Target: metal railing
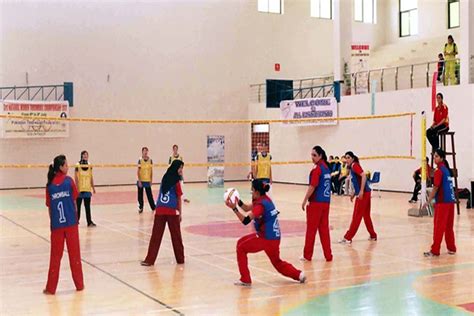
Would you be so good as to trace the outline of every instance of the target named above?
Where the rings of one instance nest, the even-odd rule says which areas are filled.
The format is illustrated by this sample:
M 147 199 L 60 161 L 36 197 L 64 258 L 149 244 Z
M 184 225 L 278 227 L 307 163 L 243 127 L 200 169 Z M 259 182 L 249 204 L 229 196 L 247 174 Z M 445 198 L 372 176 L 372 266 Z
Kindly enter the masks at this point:
M 333 75 L 328 75 L 326 76 L 316 77 L 312 78 L 298 79 L 293 81 L 293 91 L 302 91 L 300 92 L 294 93 L 294 98 L 297 98 L 295 94 L 303 95 L 303 90 L 310 91 L 306 93 L 316 95 L 317 88 L 325 86 L 322 92 L 324 94 L 327 89 L 327 87 L 333 83 Z M 262 102 L 266 102 L 266 83 L 262 83 L 258 84 L 250 84 L 250 94 L 249 98 L 251 102 L 256 102 L 260 103 Z
M 55 101 L 63 100 L 64 94 L 64 85 L 45 85 L 41 86 L 22 86 L 4 87 L 0 87 L 0 100 L 20 100 Z
M 322 85 L 309 87 L 300 88 L 287 90 L 287 92 L 293 92 L 293 99 L 304 99 L 309 98 L 326 97 L 332 95 L 334 92 L 334 85 L 332 84 L 326 84 Z
M 423 63 L 375 69 L 347 74 L 343 77 L 350 77 L 351 81 L 351 93 L 359 94 L 364 93 L 373 92 L 372 81 L 376 79 L 377 85 L 374 91 L 378 92 L 398 90 L 418 88 L 429 87 L 432 85 L 432 79 L 433 73 L 438 71 L 438 61 L 432 61 Z M 439 78 L 441 82 L 445 82 L 444 72 Z M 347 86 L 343 94 L 344 95 L 350 94 Z M 456 59 L 456 69 L 459 69 L 459 59 Z M 459 85 L 459 71 L 457 71 L 457 82 Z
M 431 87 L 432 81 L 433 73 L 438 71 L 438 61 L 430 61 L 421 63 L 391 67 L 387 67 L 352 73 L 343 74 L 345 79 L 342 88 L 342 95 L 359 94 L 374 92 L 381 92 L 407 89 Z M 333 84 L 333 75 L 326 76 L 294 80 L 294 99 L 300 98 L 326 96 L 329 94 L 323 91 Z M 250 101 L 260 103 L 266 101 L 266 84 L 250 84 Z M 474 83 L 474 55 L 470 55 L 470 83 Z M 459 71 L 459 59 L 455 59 L 457 84 L 460 82 Z M 439 77 L 441 84 L 445 83 L 444 66 L 443 72 Z M 376 87 L 371 86 L 373 79 L 377 81 Z M 320 92 L 314 92 L 321 87 L 326 87 Z

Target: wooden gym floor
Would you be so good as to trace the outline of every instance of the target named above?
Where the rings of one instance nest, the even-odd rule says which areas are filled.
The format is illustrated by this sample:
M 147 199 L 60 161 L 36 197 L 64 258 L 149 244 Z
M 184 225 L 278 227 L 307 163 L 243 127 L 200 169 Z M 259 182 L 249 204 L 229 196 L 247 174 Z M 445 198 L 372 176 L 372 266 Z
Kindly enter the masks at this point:
M 205 184 L 186 184 L 186 191 L 192 203 L 184 205 L 182 228 L 186 259 L 185 265 L 176 265 L 168 232 L 166 231 L 157 261 L 153 267 L 141 267 L 138 262 L 145 257 L 153 223 L 153 213 L 146 207 L 142 215 L 137 214 L 135 187 L 131 186 L 117 187 L 101 187 L 92 199 L 92 215 L 97 227 L 87 228 L 83 209 L 81 216 L 80 235 L 85 283 L 85 291 L 76 292 L 71 278 L 67 254 L 63 257 L 58 288 L 55 297 L 41 294 L 46 282 L 49 259 L 49 225 L 43 190 L 16 190 L 0 191 L 0 315 L 176 315 L 439 315 L 466 315 L 474 312 L 474 211 L 466 210 L 464 199 L 460 217 L 456 215 L 455 228 L 458 253 L 448 256 L 444 242 L 440 258 L 423 258 L 423 251 L 429 250 L 432 238 L 432 218 L 415 218 L 407 216 L 409 194 L 383 193 L 381 199 L 372 194 L 372 215 L 379 238 L 376 242 L 367 241 L 368 235 L 363 222 L 351 246 L 336 244 L 350 224 L 353 207 L 348 197 L 333 197 L 330 211 L 331 236 L 334 261 L 328 264 L 324 261 L 318 237 L 313 262 L 299 262 L 304 242 L 305 216 L 299 207 L 306 188 L 302 186 L 274 184 L 273 197 L 279 210 L 282 229 L 281 257 L 306 272 L 308 283 L 300 284 L 278 275 L 263 252 L 248 256 L 254 284 L 251 288 L 235 287 L 232 282 L 239 278 L 234 247 L 238 238 L 250 230 L 239 223 L 231 211 L 224 206 L 222 198 L 223 189 L 208 189 Z M 249 199 L 249 183 L 228 183 L 239 190 L 245 201 Z

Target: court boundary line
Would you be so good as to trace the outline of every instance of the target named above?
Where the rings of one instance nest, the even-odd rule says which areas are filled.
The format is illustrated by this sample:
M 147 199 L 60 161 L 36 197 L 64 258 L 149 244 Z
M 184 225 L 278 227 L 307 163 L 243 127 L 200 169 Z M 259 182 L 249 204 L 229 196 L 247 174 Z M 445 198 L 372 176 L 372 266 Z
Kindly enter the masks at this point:
M 157 303 L 169 310 L 179 315 L 185 315 L 182 312 L 152 296 L 148 294 L 128 283 L 122 280 L 111 273 L 103 269 L 81 257 L 81 261 L 95 269 L 105 274 L 110 277 L 129 288 Z M 15 225 L 37 237 L 50 244 L 52 243 L 46 238 L 29 229 L 22 225 L 7 217 L 3 214 L 0 214 L 0 218 L 1 217 Z M 63 252 L 67 252 L 66 248 Z

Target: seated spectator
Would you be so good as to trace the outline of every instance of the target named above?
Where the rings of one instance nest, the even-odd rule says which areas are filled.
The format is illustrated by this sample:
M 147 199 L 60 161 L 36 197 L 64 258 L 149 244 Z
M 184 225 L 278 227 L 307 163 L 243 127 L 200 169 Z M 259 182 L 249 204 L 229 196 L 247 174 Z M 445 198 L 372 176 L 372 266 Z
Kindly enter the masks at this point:
M 437 80 L 438 82 L 442 82 L 442 78 L 444 69 L 445 63 L 444 57 L 442 53 L 439 53 L 438 58 L 439 60 L 437 64 Z
M 328 159 L 328 166 L 329 170 L 332 170 L 332 165 L 334 162 L 334 156 L 330 155 Z
M 339 181 L 339 177 L 341 168 L 341 164 L 337 155 L 332 162 L 332 163 L 330 171 L 331 171 L 331 181 L 332 185 L 331 185 L 333 194 L 334 193 L 338 193 L 339 191 L 340 182 Z
M 409 203 L 417 203 L 418 197 L 418 195 L 421 189 L 421 166 L 420 168 L 416 170 L 413 174 L 413 178 L 415 182 L 415 186 L 413 191 L 413 195 L 411 199 L 410 198 Z M 431 180 L 433 173 L 432 169 L 429 164 L 429 159 L 430 158 L 426 157 L 426 175 L 427 187 L 431 186 L 432 181 Z
M 434 113 L 434 117 L 433 122 L 430 128 L 426 131 L 426 135 L 429 141 L 432 146 L 432 152 L 439 148 L 439 134 L 449 132 L 449 122 L 448 109 L 447 105 L 443 103 L 443 94 L 438 92 L 437 97 L 437 106 Z
M 348 191 L 348 184 L 346 180 L 347 178 L 348 180 L 349 170 L 344 155 L 342 155 L 341 158 L 340 164 L 341 164 L 339 177 L 338 180 L 338 186 L 336 189 L 337 194 L 339 195 L 343 194 L 344 190 Z

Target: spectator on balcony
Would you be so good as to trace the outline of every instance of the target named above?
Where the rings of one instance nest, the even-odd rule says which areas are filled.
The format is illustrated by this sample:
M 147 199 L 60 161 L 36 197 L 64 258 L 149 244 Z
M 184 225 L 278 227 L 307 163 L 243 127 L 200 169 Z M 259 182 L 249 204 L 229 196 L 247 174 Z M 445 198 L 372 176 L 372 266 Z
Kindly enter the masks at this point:
M 437 97 L 437 106 L 434 113 L 434 119 L 432 124 L 430 128 L 426 131 L 426 135 L 429 141 L 432 146 L 432 152 L 439 148 L 439 134 L 445 133 L 449 131 L 449 122 L 448 109 L 447 105 L 443 103 L 443 94 L 438 92 Z
M 452 35 L 448 35 L 448 42 L 444 45 L 445 67 L 445 85 L 456 85 L 457 83 L 455 72 L 456 72 L 456 56 L 458 53 L 458 49 L 456 44 L 453 39 Z
M 445 63 L 444 57 L 442 53 L 439 53 L 438 56 L 438 60 L 439 58 L 437 65 L 437 80 L 438 82 L 442 82 L 442 78 L 444 69 Z

